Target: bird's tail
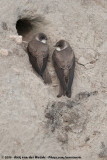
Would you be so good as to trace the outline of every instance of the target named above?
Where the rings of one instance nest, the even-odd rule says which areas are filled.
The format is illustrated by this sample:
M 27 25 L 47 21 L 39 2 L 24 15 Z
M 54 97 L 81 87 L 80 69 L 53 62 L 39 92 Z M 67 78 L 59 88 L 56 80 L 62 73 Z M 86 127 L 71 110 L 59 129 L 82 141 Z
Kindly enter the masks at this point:
M 51 84 L 52 82 L 51 77 L 49 73 L 47 68 L 46 68 L 42 76 L 43 79 L 45 84 Z

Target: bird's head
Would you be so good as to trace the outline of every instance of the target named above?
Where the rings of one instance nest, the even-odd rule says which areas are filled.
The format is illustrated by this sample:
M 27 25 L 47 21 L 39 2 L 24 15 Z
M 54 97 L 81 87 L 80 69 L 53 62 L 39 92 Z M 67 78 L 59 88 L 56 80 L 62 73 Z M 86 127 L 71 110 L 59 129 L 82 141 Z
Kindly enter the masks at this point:
M 45 44 L 47 43 L 47 36 L 43 33 L 38 33 L 36 36 L 36 40 L 41 42 Z
M 57 51 L 60 51 L 66 49 L 68 46 L 69 48 L 69 43 L 68 42 L 64 40 L 59 40 L 61 41 L 58 41 L 54 47 L 55 47 Z

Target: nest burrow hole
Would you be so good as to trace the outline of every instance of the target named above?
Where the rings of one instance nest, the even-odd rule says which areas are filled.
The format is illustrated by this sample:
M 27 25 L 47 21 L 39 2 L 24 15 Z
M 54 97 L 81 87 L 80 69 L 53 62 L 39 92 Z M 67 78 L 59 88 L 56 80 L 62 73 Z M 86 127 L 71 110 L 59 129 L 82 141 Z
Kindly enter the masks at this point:
M 32 36 L 38 32 L 39 32 L 40 28 L 42 25 L 41 26 L 42 23 L 40 22 L 43 22 L 43 18 L 40 16 L 36 17 L 34 19 L 26 18 L 22 18 L 17 20 L 16 24 L 16 28 L 18 35 L 22 35 L 23 39 L 23 40 L 27 41 L 31 40 Z
M 31 21 L 30 19 L 22 18 L 24 19 L 19 19 L 16 23 L 16 27 L 18 35 L 21 35 L 23 38 L 23 40 L 28 41 L 30 41 L 28 40 L 32 37 L 33 33 L 32 34 L 34 27 L 34 26 Z

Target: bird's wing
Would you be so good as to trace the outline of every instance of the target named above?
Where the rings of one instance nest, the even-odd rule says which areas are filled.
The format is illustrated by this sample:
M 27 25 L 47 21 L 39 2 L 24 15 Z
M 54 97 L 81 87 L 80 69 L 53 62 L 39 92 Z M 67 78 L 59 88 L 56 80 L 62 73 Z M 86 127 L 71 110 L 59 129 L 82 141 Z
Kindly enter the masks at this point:
M 43 73 L 46 67 L 48 59 L 48 53 L 47 56 L 46 55 L 44 59 L 43 54 L 42 52 L 38 53 L 38 51 L 30 51 L 29 47 L 28 45 L 27 52 L 28 50 L 29 59 L 31 63 L 33 68 L 35 69 L 38 74 L 42 76 Z
M 43 61 L 41 62 L 43 62 L 41 66 L 41 74 L 43 74 L 46 68 L 46 67 L 48 60 L 49 55 L 47 55 L 44 59 L 43 57 Z
M 58 64 L 58 61 L 56 57 L 55 52 L 54 52 L 52 56 L 53 64 L 58 77 L 61 84 L 64 90 L 66 90 L 67 89 L 64 77 L 64 70 L 61 68 L 60 67 Z
M 37 58 L 33 56 L 31 52 L 29 51 L 29 47 L 27 47 L 28 57 L 29 55 L 29 60 L 32 65 L 32 66 L 37 73 L 40 74 L 40 70 L 37 62 Z
M 42 75 L 44 71 L 45 71 L 48 60 L 49 54 L 49 50 L 48 46 L 43 46 L 43 47 L 38 49 L 38 54 L 39 52 L 37 59 L 37 61 L 40 67 L 39 67 L 41 71 L 41 73 Z
M 74 73 L 75 65 L 75 57 L 73 57 L 72 62 L 72 66 L 69 70 L 69 76 L 68 81 L 68 85 L 67 89 L 68 91 L 71 90 L 72 85 L 74 77 Z

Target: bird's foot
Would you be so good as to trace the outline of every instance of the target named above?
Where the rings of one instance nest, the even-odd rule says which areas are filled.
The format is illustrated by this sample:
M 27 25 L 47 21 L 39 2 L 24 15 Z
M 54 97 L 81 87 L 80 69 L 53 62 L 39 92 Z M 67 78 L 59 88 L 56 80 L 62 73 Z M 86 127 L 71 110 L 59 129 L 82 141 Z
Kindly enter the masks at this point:
M 63 94 L 58 94 L 57 96 L 59 99 L 62 95 Z
M 67 95 L 66 94 L 65 90 L 63 93 L 63 96 Z
M 71 98 L 71 92 L 66 92 L 66 96 L 69 98 Z

